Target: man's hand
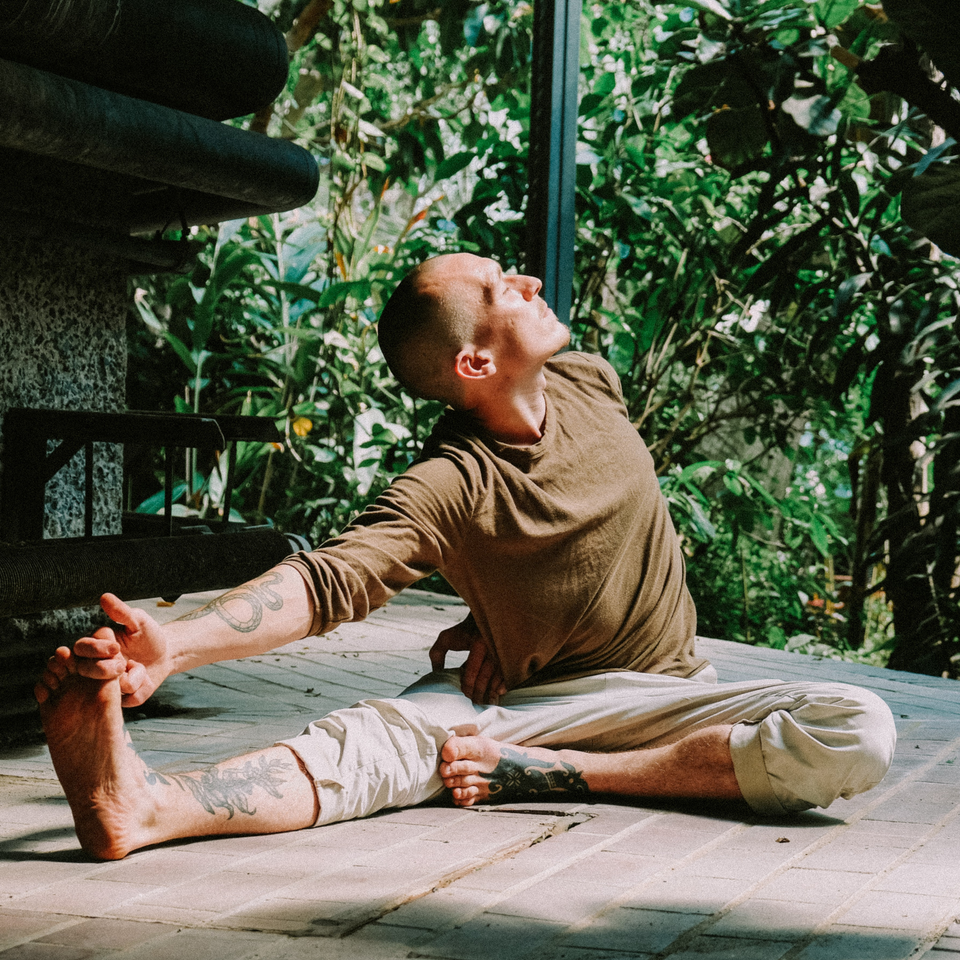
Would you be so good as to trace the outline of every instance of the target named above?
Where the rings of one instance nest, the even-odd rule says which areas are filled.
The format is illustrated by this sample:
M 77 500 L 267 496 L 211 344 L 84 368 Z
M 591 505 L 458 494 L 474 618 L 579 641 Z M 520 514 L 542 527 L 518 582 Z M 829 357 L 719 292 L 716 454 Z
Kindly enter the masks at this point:
M 169 646 L 162 627 L 144 611 L 131 607 L 109 592 L 101 598 L 101 607 L 116 625 L 99 629 L 90 637 L 82 638 L 75 643 L 73 649 L 77 670 L 80 675 L 96 679 L 109 679 L 120 677 L 123 706 L 136 706 L 145 702 L 173 670 Z
M 471 614 L 460 623 L 441 632 L 428 653 L 434 670 L 443 670 L 447 651 L 469 651 L 467 659 L 461 668 L 461 690 L 476 704 L 495 704 L 507 690 L 496 653 L 482 637 Z

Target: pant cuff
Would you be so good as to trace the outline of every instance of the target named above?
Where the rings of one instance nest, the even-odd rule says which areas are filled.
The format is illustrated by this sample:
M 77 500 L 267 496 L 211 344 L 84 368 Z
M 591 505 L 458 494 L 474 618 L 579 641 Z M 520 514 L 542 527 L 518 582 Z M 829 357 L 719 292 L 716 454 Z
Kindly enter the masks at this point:
M 739 722 L 732 727 L 730 742 L 730 749 L 736 778 L 742 795 L 753 811 L 764 816 L 781 816 L 789 814 L 772 789 L 763 758 L 760 728 L 760 724 L 749 722 Z

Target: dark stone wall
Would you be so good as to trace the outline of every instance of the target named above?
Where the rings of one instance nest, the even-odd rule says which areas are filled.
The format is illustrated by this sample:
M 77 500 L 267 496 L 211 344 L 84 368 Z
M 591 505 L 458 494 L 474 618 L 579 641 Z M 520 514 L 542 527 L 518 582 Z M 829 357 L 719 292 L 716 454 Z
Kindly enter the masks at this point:
M 127 277 L 122 265 L 94 252 L 55 242 L 0 238 L 0 442 L 2 446 L 2 415 L 13 406 L 111 411 L 123 410 L 126 364 L 125 316 L 128 302 Z M 77 610 L 19 619 L 0 619 L 0 716 L 22 716 L 30 711 L 30 690 L 39 666 L 59 643 L 67 643 L 86 632 L 97 618 L 96 610 Z M 83 536 L 84 466 L 82 452 L 48 484 L 44 537 Z M 94 534 L 119 533 L 122 492 L 122 451 L 110 445 L 97 445 L 94 503 Z M 5 451 L 5 459 L 15 464 L 17 451 Z

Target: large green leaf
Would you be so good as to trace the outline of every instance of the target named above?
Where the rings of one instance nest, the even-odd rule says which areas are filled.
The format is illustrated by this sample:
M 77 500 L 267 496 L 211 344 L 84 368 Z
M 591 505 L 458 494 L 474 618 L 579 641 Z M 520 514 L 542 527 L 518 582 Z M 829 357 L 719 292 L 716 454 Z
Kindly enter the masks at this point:
M 941 163 L 936 163 L 906 182 L 902 193 L 901 212 L 904 221 L 911 227 L 931 240 L 945 252 L 955 256 L 960 256 L 960 179 L 960 166 Z
M 888 16 L 893 19 L 903 32 L 925 50 L 938 68 L 953 86 L 960 87 L 960 45 L 957 41 L 957 8 L 954 0 L 883 0 L 883 7 Z
M 755 159 L 762 154 L 768 139 L 768 132 L 761 109 L 757 104 L 749 107 L 737 109 L 727 108 L 715 111 L 710 117 L 707 124 L 707 139 L 713 161 L 725 169 L 734 169 L 742 164 Z

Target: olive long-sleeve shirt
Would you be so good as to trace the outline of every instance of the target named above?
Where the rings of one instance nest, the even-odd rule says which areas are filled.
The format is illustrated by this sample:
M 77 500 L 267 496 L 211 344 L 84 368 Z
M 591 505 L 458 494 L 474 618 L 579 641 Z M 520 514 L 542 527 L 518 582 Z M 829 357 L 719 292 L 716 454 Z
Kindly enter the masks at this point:
M 546 417 L 541 440 L 526 447 L 504 444 L 487 435 L 471 416 L 447 410 L 426 444 L 422 456 L 338 537 L 290 559 L 305 578 L 314 603 L 313 632 L 327 632 L 342 622 L 361 619 L 415 581 L 438 569 L 467 603 L 482 634 L 495 647 L 508 688 L 621 669 L 691 677 L 707 663 L 694 652 L 696 613 L 686 586 L 683 555 L 646 446 L 627 418 L 616 373 L 605 361 L 589 355 L 566 352 L 546 364 Z

